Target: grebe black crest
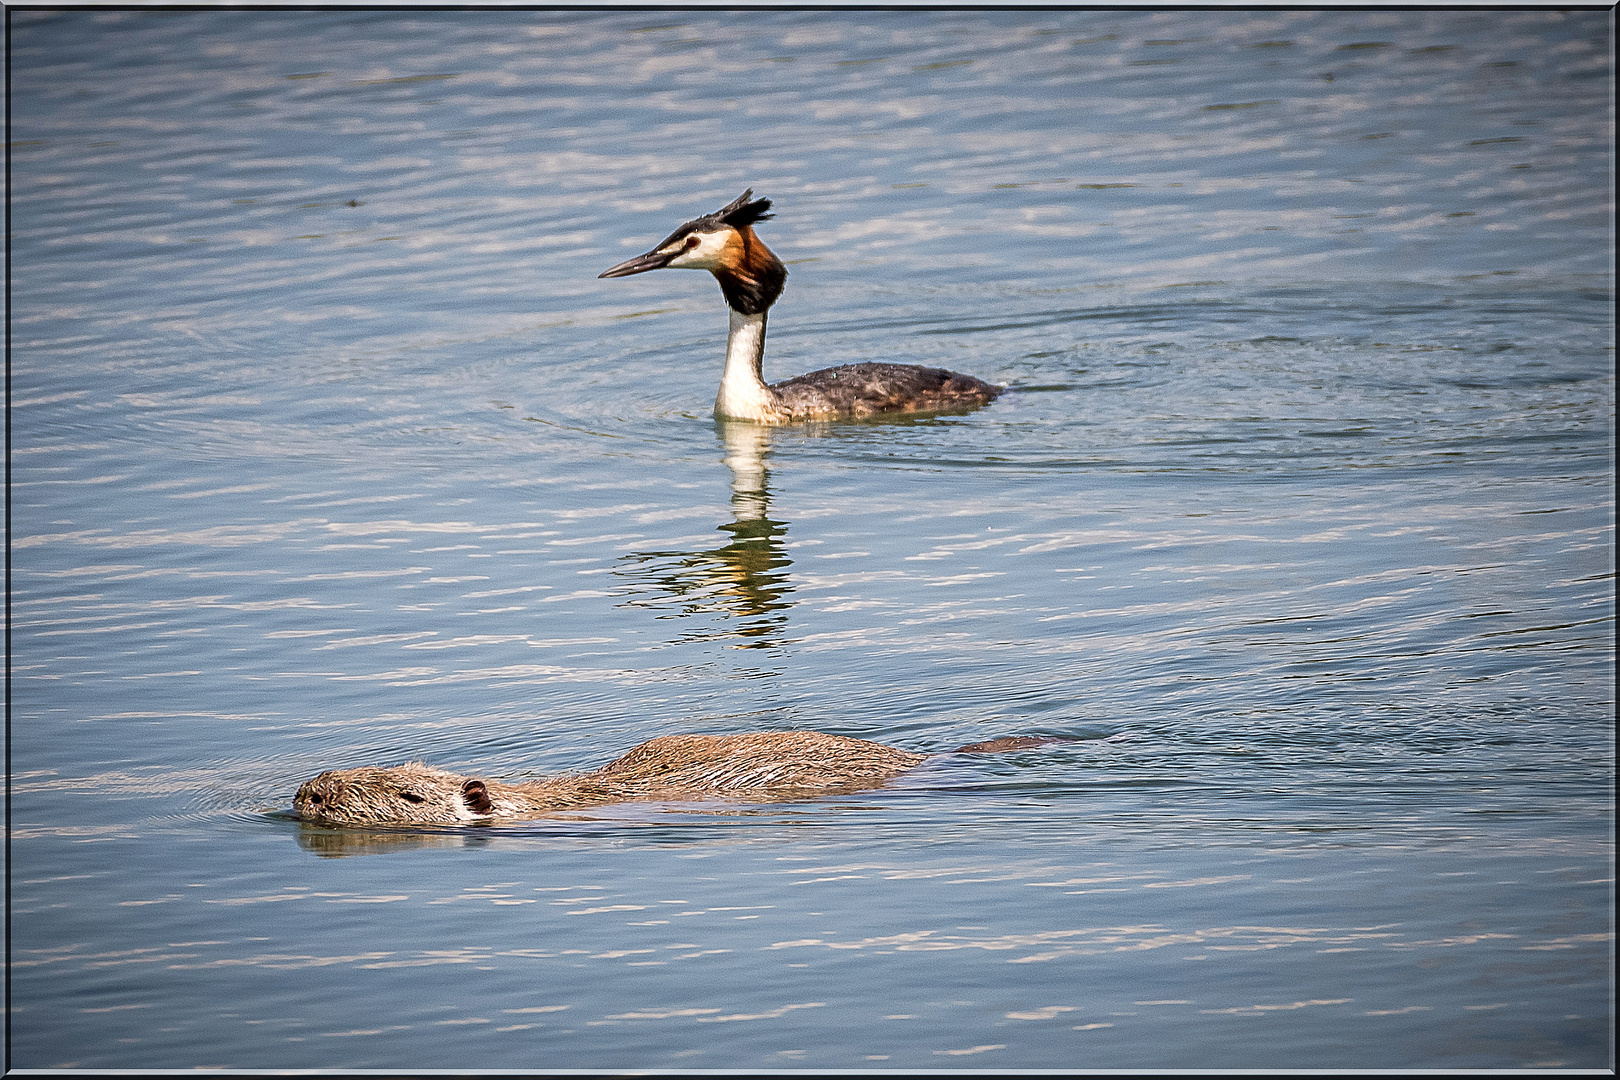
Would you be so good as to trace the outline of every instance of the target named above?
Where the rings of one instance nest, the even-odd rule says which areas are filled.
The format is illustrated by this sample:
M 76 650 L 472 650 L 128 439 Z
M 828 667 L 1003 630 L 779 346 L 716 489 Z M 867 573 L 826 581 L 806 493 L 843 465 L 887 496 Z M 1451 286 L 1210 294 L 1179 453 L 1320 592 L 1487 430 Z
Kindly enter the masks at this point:
M 709 270 L 716 278 L 731 314 L 725 367 L 714 411 L 721 418 L 773 424 L 899 414 L 962 411 L 988 404 L 1003 389 L 971 376 L 931 367 L 885 363 L 862 363 L 819 370 L 768 386 L 762 379 L 762 365 L 767 312 L 784 288 L 787 270 L 753 230 L 753 224 L 771 218 L 769 199 L 753 200 L 751 188 L 720 210 L 685 223 L 652 250 L 602 272 L 600 278 L 621 277 L 664 268 Z

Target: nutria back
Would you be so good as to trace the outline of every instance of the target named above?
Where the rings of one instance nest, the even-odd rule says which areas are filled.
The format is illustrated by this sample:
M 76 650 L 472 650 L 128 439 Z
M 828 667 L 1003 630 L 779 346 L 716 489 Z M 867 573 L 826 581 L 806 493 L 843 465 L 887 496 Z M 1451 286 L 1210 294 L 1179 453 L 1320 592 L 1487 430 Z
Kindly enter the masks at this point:
M 368 767 L 324 772 L 299 788 L 293 805 L 304 818 L 339 824 L 445 824 L 538 816 L 550 812 L 632 801 L 695 801 L 721 799 L 760 801 L 796 800 L 875 787 L 922 762 L 928 756 L 870 741 L 807 731 L 780 731 L 731 735 L 677 735 L 651 739 L 594 772 L 510 784 L 452 773 L 415 762 L 390 768 Z M 1008 737 L 961 747 L 961 752 L 986 752 L 1015 749 L 1056 740 L 1038 737 Z
M 594 772 L 509 784 L 455 774 L 417 762 L 390 768 L 369 767 L 325 772 L 300 787 L 293 803 L 300 816 L 343 824 L 445 824 L 515 817 L 628 801 L 690 801 L 733 798 L 761 801 L 800 799 L 876 786 L 921 762 L 927 756 L 869 741 L 802 730 L 721 736 L 679 735 L 651 739 Z

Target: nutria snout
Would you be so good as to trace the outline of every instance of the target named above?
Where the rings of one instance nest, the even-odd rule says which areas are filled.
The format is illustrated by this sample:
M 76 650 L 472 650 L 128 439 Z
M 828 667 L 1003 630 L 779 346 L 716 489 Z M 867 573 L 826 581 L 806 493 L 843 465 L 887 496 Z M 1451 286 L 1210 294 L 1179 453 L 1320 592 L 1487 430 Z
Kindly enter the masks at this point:
M 326 771 L 300 786 L 293 802 L 303 818 L 338 824 L 450 824 L 536 816 L 550 812 L 632 801 L 694 801 L 716 799 L 786 801 L 872 788 L 916 766 L 928 756 L 865 740 L 805 731 L 781 731 L 724 736 L 680 735 L 650 739 L 596 771 L 510 784 L 451 773 L 417 762 L 389 768 L 371 767 Z M 963 746 L 957 752 L 993 752 L 1033 746 L 1061 740 L 1035 736 L 1001 738 Z

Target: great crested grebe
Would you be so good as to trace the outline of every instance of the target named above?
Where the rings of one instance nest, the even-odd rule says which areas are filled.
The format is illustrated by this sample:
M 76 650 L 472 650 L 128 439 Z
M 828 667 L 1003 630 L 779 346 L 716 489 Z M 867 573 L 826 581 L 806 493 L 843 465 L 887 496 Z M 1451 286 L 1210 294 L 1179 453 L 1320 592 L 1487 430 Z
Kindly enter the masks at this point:
M 772 385 L 763 382 L 762 369 L 767 312 L 783 291 L 787 269 L 753 231 L 753 224 L 772 217 L 768 198 L 750 202 L 752 189 L 717 211 L 685 223 L 652 250 L 608 269 L 599 278 L 622 277 L 664 268 L 709 270 L 717 280 L 731 313 L 725 366 L 714 410 L 717 417 L 771 424 L 908 413 L 959 411 L 988 404 L 1003 389 L 968 375 L 931 367 L 870 362 L 823 369 Z

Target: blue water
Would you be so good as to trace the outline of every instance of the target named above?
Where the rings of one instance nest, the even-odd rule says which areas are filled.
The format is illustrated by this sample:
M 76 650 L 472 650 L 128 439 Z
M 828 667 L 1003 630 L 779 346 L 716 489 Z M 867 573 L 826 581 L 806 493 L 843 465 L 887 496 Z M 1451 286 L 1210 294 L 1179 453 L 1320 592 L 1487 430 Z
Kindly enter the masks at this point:
M 632 1069 L 1612 1068 L 1614 565 L 1611 21 L 1608 12 L 501 12 L 12 10 L 11 707 L 12 1068 Z M 333 831 L 288 816 L 296 784 L 324 768 L 413 760 L 504 779 L 592 768 L 657 734 L 819 729 L 931 752 L 1002 734 L 1060 734 L 1072 742 L 997 755 L 936 758 L 882 789 L 804 804 L 614 807 L 480 829 Z M 767 430 L 711 418 L 726 318 L 704 274 L 595 275 L 750 187 L 777 205 L 759 232 L 790 266 L 765 358 L 768 378 L 869 358 L 939 364 L 1009 386 L 993 406 L 964 416 Z

